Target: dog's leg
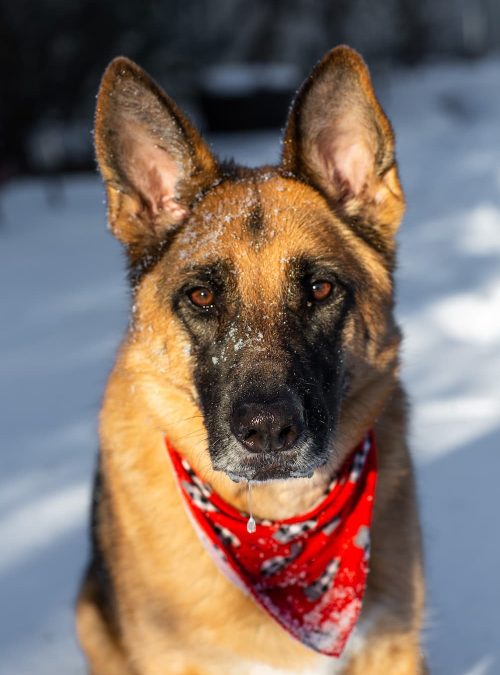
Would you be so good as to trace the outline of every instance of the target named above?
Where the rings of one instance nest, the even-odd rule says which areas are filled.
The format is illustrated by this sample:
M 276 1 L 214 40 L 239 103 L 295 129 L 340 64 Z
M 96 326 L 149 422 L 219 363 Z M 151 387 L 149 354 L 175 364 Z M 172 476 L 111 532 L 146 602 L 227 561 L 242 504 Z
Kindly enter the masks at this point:
M 113 635 L 112 631 L 101 610 L 98 598 L 98 587 L 90 572 L 82 585 L 77 603 L 76 622 L 78 637 L 90 668 L 89 675 L 134 675 L 135 671 L 128 665 L 117 640 Z

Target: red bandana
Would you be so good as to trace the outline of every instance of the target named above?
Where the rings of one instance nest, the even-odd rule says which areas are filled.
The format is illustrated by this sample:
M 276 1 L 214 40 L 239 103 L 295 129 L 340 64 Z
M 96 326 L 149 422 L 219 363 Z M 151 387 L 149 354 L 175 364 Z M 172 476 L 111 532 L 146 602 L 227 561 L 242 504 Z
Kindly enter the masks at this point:
M 302 643 L 321 653 L 336 657 L 340 655 L 359 615 L 365 588 L 368 569 L 370 529 L 377 473 L 375 440 L 371 431 L 351 455 L 330 484 L 323 500 L 308 513 L 281 521 L 258 520 L 255 533 L 247 532 L 248 514 L 242 513 L 227 503 L 205 483 L 166 440 L 167 446 L 188 512 L 202 541 L 229 579 L 252 596 L 278 623 Z

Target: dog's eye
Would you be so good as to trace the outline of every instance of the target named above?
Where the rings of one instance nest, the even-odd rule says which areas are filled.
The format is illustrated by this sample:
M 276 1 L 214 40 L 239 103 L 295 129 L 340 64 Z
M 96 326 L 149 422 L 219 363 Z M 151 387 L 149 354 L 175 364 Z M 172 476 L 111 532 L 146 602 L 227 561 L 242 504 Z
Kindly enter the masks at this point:
M 332 290 L 332 285 L 329 281 L 323 280 L 317 280 L 312 282 L 310 287 L 312 299 L 317 302 L 325 301 L 331 294 Z
M 188 291 L 188 296 L 190 300 L 195 306 L 203 308 L 207 308 L 213 306 L 215 301 L 215 296 L 214 292 L 209 289 L 205 287 L 198 287 Z

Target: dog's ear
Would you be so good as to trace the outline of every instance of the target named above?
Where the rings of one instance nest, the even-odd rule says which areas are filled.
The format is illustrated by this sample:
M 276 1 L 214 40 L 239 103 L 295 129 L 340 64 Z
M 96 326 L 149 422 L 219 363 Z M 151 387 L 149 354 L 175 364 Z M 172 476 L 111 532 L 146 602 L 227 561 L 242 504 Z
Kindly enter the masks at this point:
M 361 56 L 349 47 L 341 46 L 330 51 L 315 68 L 303 84 L 292 106 L 284 136 L 282 165 L 285 170 L 305 179 L 319 188 L 344 215 L 366 224 L 379 226 L 382 234 L 393 235 L 403 215 L 404 202 L 394 156 L 394 138 L 391 126 L 375 95 L 368 70 Z
M 184 220 L 196 195 L 215 180 L 217 175 L 217 163 L 198 133 L 170 98 L 134 63 L 122 56 L 112 61 L 105 72 L 98 95 L 95 128 L 95 141 L 97 160 L 107 188 L 109 224 L 115 236 L 126 245 L 134 258 L 144 250 L 158 242 L 173 228 Z

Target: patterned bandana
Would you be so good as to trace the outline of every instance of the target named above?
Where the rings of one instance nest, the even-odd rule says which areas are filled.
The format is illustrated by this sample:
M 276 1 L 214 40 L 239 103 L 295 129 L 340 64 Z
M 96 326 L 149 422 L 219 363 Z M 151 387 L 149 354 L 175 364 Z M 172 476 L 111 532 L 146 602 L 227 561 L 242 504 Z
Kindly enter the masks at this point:
M 365 591 L 369 557 L 370 528 L 377 473 L 375 436 L 370 432 L 350 456 L 341 469 L 333 478 L 322 501 L 307 513 L 281 521 L 258 520 L 254 534 L 247 531 L 248 514 L 242 513 L 227 503 L 204 482 L 166 440 L 167 447 L 188 513 L 202 541 L 228 578 L 249 595 L 284 628 L 302 643 L 323 654 L 336 657 L 340 656 L 347 640 L 357 621 Z

